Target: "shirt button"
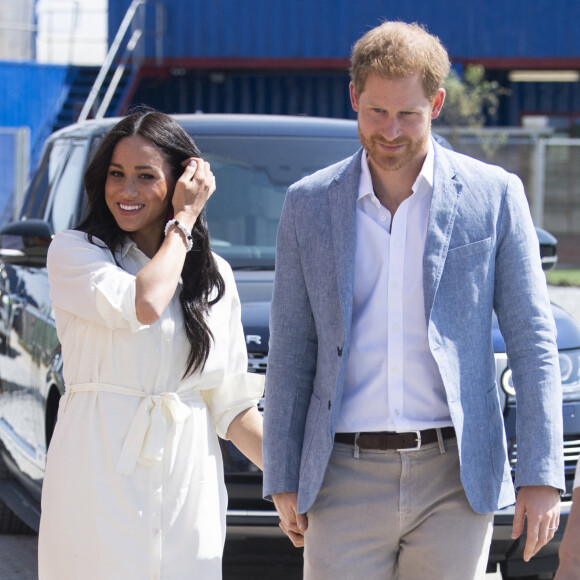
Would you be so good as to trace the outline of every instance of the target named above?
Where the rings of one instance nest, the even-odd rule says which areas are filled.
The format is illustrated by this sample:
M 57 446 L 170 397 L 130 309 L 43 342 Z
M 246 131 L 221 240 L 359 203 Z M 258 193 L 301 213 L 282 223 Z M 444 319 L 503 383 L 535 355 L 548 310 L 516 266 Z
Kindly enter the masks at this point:
M 399 370 L 398 367 L 393 367 L 392 371 L 394 375 L 395 374 L 398 374 Z
M 394 324 L 392 328 L 395 332 L 399 331 L 399 326 L 398 324 Z
M 400 413 L 398 409 L 397 408 L 394 412 L 394 414 L 398 416 Z
M 385 222 L 387 218 L 386 217 L 385 215 L 381 215 L 380 217 L 380 221 L 383 222 Z

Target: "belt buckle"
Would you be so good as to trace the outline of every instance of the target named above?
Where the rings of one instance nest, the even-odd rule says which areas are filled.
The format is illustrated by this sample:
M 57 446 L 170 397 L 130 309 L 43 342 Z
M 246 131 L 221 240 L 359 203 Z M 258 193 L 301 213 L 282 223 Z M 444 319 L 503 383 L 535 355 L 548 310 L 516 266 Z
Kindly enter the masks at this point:
M 414 447 L 407 448 L 401 449 L 397 449 L 398 452 L 408 452 L 418 450 L 420 450 L 421 446 L 421 432 L 418 430 L 414 431 L 409 431 L 406 433 L 415 433 L 416 435 L 416 446 Z

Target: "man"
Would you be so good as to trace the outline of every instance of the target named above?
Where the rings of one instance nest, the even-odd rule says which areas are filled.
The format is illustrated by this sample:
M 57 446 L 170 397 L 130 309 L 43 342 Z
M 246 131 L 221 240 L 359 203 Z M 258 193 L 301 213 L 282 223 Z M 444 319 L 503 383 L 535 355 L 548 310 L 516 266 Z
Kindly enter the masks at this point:
M 521 182 L 516 176 L 440 147 L 430 136 L 431 120 L 438 116 L 446 96 L 442 84 L 449 71 L 449 57 L 437 38 L 416 25 L 388 21 L 364 35 L 353 48 L 350 93 L 363 148 L 352 157 L 302 180 L 289 189 L 279 227 L 266 392 L 264 450 L 264 495 L 274 500 L 283 528 L 297 546 L 304 542 L 305 579 L 341 579 L 462 580 L 484 577 L 491 535 L 493 511 L 515 501 L 497 387 L 491 336 L 492 313 L 495 308 L 504 338 L 517 391 L 518 427 L 517 499 L 513 535 L 519 537 L 527 516 L 526 561 L 551 539 L 559 522 L 559 490 L 564 489 L 560 380 L 555 332 L 537 240 Z
M 564 535 L 559 550 L 559 557 L 560 563 L 554 580 L 578 580 L 580 577 L 580 469 L 580 459 L 577 464 L 575 478 L 573 486 L 573 503 L 568 518 Z

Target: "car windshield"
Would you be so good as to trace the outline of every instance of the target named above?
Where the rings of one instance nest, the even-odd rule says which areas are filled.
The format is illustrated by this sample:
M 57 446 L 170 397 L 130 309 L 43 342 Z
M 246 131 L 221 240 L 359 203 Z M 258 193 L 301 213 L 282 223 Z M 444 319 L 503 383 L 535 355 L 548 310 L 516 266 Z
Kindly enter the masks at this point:
M 302 177 L 351 155 L 361 146 L 357 138 L 328 138 L 296 136 L 264 136 L 258 135 L 194 136 L 195 142 L 211 165 L 218 188 L 207 204 L 207 215 L 213 250 L 227 260 L 234 269 L 274 269 L 276 235 L 285 195 L 288 186 Z

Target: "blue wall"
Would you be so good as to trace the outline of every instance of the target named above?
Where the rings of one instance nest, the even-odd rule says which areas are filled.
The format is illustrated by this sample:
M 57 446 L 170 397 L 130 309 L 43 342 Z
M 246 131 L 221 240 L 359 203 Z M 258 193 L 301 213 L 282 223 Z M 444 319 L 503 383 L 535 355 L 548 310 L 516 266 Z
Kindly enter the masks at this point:
M 430 32 L 440 37 L 453 59 L 506 58 L 580 58 L 580 0 L 366 0 L 357 3 L 352 0 L 195 0 L 161 0 L 166 8 L 167 21 L 164 53 L 168 59 L 185 58 L 348 58 L 352 44 L 366 31 L 385 19 L 415 21 L 427 26 Z M 114 0 L 109 4 L 109 31 L 113 39 L 131 0 Z M 147 53 L 153 57 L 151 42 Z
M 54 121 L 68 92 L 69 67 L 58 65 L 41 65 L 33 63 L 0 61 L 0 77 L 5 80 L 0 86 L 0 126 L 11 127 L 30 126 L 31 164 L 33 164 L 40 153 L 44 140 L 52 131 Z
M 55 65 L 39 65 L 35 63 L 0 61 L 0 77 L 3 81 L 0 85 L 0 127 L 28 127 L 30 131 L 30 150 L 29 155 L 30 169 L 32 169 L 41 151 L 45 140 L 51 132 L 56 117 L 68 92 L 69 67 Z M 15 162 L 14 140 L 11 135 L 0 135 L 0 155 L 3 180 L 0 190 L 0 226 L 8 220 L 12 210 L 12 201 L 15 184 L 14 166 Z

